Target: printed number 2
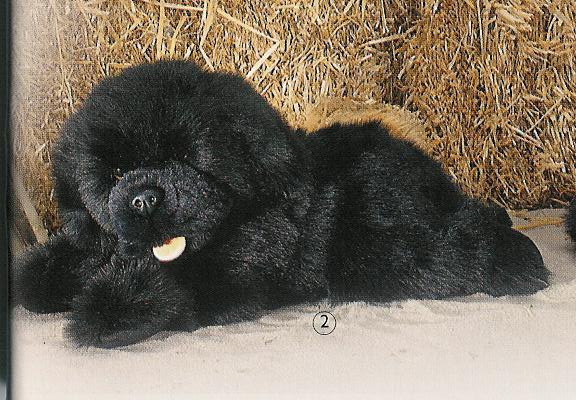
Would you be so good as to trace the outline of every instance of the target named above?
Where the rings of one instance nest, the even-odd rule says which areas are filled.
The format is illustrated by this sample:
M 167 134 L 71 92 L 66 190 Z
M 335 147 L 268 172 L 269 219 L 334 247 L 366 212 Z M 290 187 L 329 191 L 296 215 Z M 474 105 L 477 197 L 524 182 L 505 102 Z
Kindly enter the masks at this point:
M 313 327 L 316 332 L 321 335 L 327 335 L 333 332 L 336 326 L 336 320 L 334 316 L 330 312 L 324 311 L 320 311 L 314 315 L 313 322 Z

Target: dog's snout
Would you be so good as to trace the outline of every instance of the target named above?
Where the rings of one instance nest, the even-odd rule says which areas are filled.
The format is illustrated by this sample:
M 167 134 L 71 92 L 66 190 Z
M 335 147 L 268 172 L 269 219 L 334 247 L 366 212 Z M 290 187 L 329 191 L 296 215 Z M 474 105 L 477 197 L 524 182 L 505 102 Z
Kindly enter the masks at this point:
M 155 187 L 147 188 L 138 193 L 131 201 L 131 207 L 135 210 L 140 214 L 146 216 L 150 216 L 157 208 L 161 203 L 164 197 L 164 192 L 162 189 Z

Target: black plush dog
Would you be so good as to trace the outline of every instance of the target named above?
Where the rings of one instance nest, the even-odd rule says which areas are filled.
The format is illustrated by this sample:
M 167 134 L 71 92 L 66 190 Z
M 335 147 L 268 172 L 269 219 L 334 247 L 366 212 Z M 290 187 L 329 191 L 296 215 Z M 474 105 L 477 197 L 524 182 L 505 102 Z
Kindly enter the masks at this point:
M 165 329 L 188 329 L 209 324 L 222 324 L 252 318 L 269 309 L 294 303 L 328 298 L 334 301 L 387 301 L 414 298 L 431 299 L 485 292 L 494 296 L 531 293 L 547 286 L 548 273 L 537 248 L 528 238 L 513 230 L 505 210 L 483 205 L 463 195 L 434 162 L 410 144 L 393 138 L 379 124 L 336 125 L 308 135 L 290 128 L 269 104 L 238 76 L 206 72 L 187 62 L 164 62 L 131 68 L 95 87 L 82 106 L 66 123 L 52 158 L 63 229 L 45 245 L 33 248 L 17 262 L 16 293 L 23 306 L 38 313 L 72 310 L 68 333 L 80 344 L 108 347 L 130 344 Z

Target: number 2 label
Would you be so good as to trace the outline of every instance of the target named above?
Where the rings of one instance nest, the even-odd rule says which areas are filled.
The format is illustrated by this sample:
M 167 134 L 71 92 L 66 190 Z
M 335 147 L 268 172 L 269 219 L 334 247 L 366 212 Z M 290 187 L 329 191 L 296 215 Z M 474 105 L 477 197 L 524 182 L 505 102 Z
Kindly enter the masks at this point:
M 313 322 L 313 327 L 316 333 L 323 335 L 327 335 L 333 332 L 336 326 L 336 320 L 333 314 L 326 311 L 322 311 L 317 313 L 314 317 Z

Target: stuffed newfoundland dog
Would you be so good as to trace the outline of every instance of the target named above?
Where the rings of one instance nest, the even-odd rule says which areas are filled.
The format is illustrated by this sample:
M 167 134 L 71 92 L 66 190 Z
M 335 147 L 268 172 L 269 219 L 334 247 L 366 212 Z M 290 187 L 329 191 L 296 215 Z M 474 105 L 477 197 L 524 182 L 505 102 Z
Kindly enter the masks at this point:
M 505 211 L 465 197 L 435 163 L 410 143 L 396 139 L 377 123 L 330 126 L 308 135 L 290 128 L 273 108 L 241 78 L 231 74 L 207 72 L 188 62 L 163 62 L 133 67 L 98 84 L 83 104 L 67 121 L 53 152 L 53 170 L 63 227 L 46 244 L 32 248 L 17 261 L 15 290 L 18 302 L 36 313 L 71 311 L 67 334 L 79 344 L 106 347 L 122 346 L 142 340 L 161 330 L 185 330 L 211 324 L 225 324 L 256 317 L 264 311 L 291 304 L 318 300 L 383 302 L 413 298 L 435 299 L 483 292 L 495 296 L 532 293 L 547 286 L 548 275 L 537 247 L 526 237 L 514 230 Z

